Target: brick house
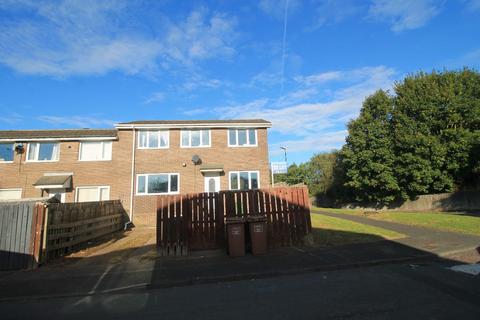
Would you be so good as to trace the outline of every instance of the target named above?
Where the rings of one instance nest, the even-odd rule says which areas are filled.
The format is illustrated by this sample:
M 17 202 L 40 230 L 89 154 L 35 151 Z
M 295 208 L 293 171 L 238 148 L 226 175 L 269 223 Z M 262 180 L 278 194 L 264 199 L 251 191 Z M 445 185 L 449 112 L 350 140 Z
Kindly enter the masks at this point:
M 117 124 L 114 129 L 0 131 L 0 199 L 24 198 L 54 195 L 65 202 L 75 202 L 120 199 L 131 216 L 135 215 L 135 223 L 150 223 L 156 204 L 156 195 L 268 187 L 270 183 L 268 156 L 267 130 L 272 123 L 259 119 L 247 120 L 148 121 L 136 121 Z

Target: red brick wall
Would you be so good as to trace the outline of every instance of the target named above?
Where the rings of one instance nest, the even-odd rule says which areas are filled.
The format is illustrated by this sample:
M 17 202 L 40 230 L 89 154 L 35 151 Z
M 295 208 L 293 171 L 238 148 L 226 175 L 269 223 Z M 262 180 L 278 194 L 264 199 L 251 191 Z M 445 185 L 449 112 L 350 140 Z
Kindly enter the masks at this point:
M 0 188 L 22 188 L 24 198 L 41 196 L 41 190 L 34 188 L 33 184 L 45 173 L 73 172 L 73 188 L 67 192 L 67 202 L 73 202 L 75 198 L 75 187 L 82 186 L 110 186 L 110 199 L 120 199 L 128 212 L 130 207 L 132 140 L 132 130 L 119 130 L 118 134 L 119 140 L 112 143 L 112 161 L 78 161 L 78 152 L 80 143 L 76 141 L 60 143 L 60 154 L 59 161 L 41 163 L 25 162 L 26 154 L 15 156 L 13 163 L 0 163 Z M 248 170 L 260 172 L 260 187 L 266 187 L 270 185 L 268 154 L 267 129 L 257 129 L 258 147 L 228 147 L 228 129 L 211 129 L 211 148 L 180 148 L 180 129 L 170 129 L 170 145 L 168 149 L 136 149 L 135 174 L 152 173 L 180 173 L 180 193 L 204 192 L 204 178 L 198 167 L 193 165 L 191 159 L 194 154 L 200 156 L 203 164 L 223 164 L 224 172 L 220 178 L 221 189 L 229 189 L 228 172 L 233 171 Z M 144 195 L 140 196 L 134 195 L 134 222 L 152 224 L 155 220 L 156 196 Z

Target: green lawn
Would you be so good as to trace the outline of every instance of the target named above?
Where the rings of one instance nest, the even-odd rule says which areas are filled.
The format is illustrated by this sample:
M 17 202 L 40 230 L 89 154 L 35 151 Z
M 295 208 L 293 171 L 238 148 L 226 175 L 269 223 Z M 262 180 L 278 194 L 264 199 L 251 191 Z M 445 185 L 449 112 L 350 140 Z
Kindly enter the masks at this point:
M 365 210 L 340 209 L 322 208 L 317 208 L 317 209 L 329 212 L 336 213 L 360 215 L 373 219 L 381 220 L 429 228 L 475 235 L 480 235 L 480 217 L 476 217 L 467 215 L 462 215 L 457 213 L 439 212 L 407 212 L 385 211 L 380 211 L 377 213 L 369 213 L 365 214 Z
M 404 235 L 393 231 L 366 225 L 338 218 L 324 216 L 313 214 L 311 216 L 313 230 L 312 234 L 314 245 L 319 246 L 334 246 L 355 243 L 360 243 L 376 241 L 384 239 L 391 239 L 403 237 Z

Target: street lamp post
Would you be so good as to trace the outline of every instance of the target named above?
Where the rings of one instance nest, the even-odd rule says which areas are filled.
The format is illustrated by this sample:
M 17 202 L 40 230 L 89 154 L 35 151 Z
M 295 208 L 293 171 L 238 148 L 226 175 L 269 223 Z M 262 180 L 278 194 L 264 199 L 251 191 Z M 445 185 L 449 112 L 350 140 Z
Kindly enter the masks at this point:
M 286 164 L 287 162 L 287 147 L 283 146 L 279 147 L 284 151 L 284 160 Z

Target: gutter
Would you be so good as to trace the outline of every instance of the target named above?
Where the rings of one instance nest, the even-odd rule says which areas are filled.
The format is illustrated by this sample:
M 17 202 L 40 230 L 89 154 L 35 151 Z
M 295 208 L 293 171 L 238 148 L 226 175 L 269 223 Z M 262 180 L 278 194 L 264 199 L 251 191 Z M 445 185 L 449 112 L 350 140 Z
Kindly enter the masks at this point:
M 134 221 L 133 220 L 134 196 L 134 189 L 135 183 L 134 185 L 135 171 L 135 152 L 136 136 L 136 132 L 134 127 L 132 126 L 132 151 L 131 172 L 131 182 L 130 203 L 130 210 L 129 214 L 130 222 Z

